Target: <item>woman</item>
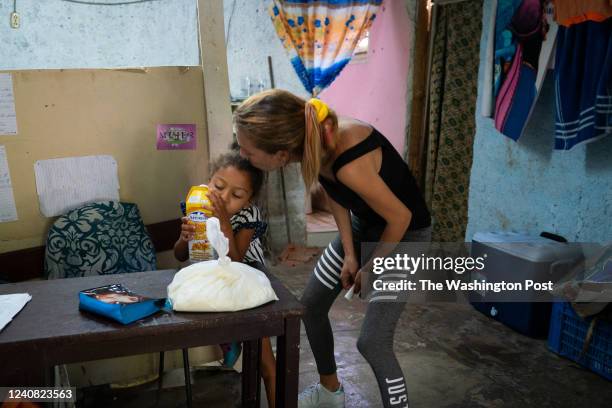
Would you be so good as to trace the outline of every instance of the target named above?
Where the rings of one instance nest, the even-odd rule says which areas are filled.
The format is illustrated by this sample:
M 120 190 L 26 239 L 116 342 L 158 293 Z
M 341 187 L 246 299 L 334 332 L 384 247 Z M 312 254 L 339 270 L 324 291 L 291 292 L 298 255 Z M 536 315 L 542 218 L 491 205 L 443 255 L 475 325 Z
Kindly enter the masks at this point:
M 350 118 L 340 118 L 321 101 L 316 99 L 306 101 L 286 91 L 272 90 L 251 96 L 235 110 L 234 119 L 240 153 L 256 167 L 265 170 L 277 169 L 291 162 L 300 162 L 307 191 L 318 179 L 330 197 L 332 212 L 340 233 L 324 251 L 310 278 L 301 300 L 306 308 L 304 319 L 307 334 L 318 368 L 321 382 L 300 393 L 299 407 L 331 406 L 344 407 L 344 391 L 336 372 L 333 335 L 328 317 L 329 309 L 341 290 L 353 288 L 359 294 L 363 270 L 368 270 L 367 265 L 360 269 L 360 242 L 371 242 L 430 241 L 430 216 L 416 183 L 405 162 L 385 137 L 369 125 Z M 403 374 L 393 351 L 393 337 L 396 324 L 405 305 L 401 302 L 378 302 L 373 296 L 368 304 L 357 346 L 374 371 L 385 407 L 407 406 L 407 394 Z M 379 245 L 373 254 L 380 254 L 383 249 Z

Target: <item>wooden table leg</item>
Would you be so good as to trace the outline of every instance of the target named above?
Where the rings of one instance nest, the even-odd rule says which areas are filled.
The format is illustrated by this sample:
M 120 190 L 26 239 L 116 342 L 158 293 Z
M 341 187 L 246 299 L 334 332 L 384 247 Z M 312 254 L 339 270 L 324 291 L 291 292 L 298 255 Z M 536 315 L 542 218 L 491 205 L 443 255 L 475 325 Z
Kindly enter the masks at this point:
M 6 370 L 0 370 L 0 386 L 5 387 L 54 387 L 54 367 L 42 367 L 34 363 L 25 362 L 22 367 L 12 367 Z M 2 401 L 0 399 L 0 406 Z
M 300 317 L 292 317 L 285 319 L 285 330 L 284 335 L 277 338 L 277 346 L 276 405 L 277 407 L 292 408 L 296 408 L 297 404 L 299 365 L 300 322 Z
M 242 407 L 260 407 L 260 395 L 261 391 L 260 386 L 260 366 L 261 344 L 261 339 L 254 340 L 243 342 L 242 367 Z

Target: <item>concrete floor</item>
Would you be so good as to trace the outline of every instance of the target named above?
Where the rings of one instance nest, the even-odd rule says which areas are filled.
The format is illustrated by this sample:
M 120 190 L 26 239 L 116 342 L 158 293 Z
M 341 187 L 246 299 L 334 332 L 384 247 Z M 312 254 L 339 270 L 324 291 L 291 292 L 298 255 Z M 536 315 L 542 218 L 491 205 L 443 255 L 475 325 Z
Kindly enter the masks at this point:
M 608 408 L 612 406 L 612 383 L 549 351 L 545 340 L 536 340 L 523 336 L 475 311 L 471 306 L 446 303 L 409 304 L 398 324 L 395 349 L 407 381 L 411 408 L 508 407 L 571 407 Z M 330 313 L 335 335 L 335 345 L 339 376 L 344 384 L 349 408 L 381 406 L 377 385 L 369 366 L 356 349 L 355 345 L 366 304 L 356 300 L 349 302 L 340 296 Z M 199 370 L 192 374 L 195 407 L 235 407 L 240 395 L 239 374 L 233 371 Z M 81 406 L 134 407 L 150 407 L 156 405 L 155 385 L 151 385 L 136 389 L 120 391 L 87 389 L 82 393 Z M 182 371 L 178 370 L 166 376 L 158 406 L 184 406 L 184 391 L 181 387 Z M 272 272 L 281 279 L 296 296 L 300 296 L 313 265 L 305 265 L 289 269 L 272 268 Z M 303 329 L 300 362 L 300 390 L 317 380 L 316 367 Z

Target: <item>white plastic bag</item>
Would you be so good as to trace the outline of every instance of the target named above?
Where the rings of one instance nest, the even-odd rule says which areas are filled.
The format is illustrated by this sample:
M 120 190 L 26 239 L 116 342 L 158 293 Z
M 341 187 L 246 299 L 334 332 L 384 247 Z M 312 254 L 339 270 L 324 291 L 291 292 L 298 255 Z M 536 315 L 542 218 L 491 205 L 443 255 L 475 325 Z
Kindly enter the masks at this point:
M 208 219 L 206 225 L 208 238 L 219 256 L 218 260 L 200 262 L 181 269 L 174 277 L 168 288 L 168 295 L 174 311 L 201 312 L 214 312 L 237 311 L 256 307 L 274 300 L 278 300 L 269 280 L 263 272 L 239 262 L 232 262 L 228 256 L 228 240 L 220 230 L 219 220 L 213 217 Z

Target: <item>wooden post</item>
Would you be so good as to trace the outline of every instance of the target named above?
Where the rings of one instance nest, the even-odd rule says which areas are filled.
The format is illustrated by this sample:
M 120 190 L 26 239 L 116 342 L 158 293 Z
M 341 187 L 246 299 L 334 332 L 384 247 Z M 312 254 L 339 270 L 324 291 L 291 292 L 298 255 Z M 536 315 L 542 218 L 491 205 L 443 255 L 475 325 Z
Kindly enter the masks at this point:
M 408 137 L 407 158 L 407 162 L 421 188 L 424 183 L 424 156 L 423 151 L 426 147 L 426 135 L 423 131 L 424 125 L 424 118 L 428 108 L 426 103 L 427 97 L 427 91 L 428 48 L 430 31 L 429 30 L 429 13 L 427 9 L 427 0 L 418 0 L 417 3 L 415 36 L 415 49 L 413 63 L 413 96 L 411 104 L 410 121 L 410 125 Z
M 232 115 L 231 111 L 227 57 L 225 42 L 223 0 L 198 0 L 199 43 L 200 47 L 200 61 L 203 73 L 206 124 L 208 132 L 208 156 L 212 159 L 227 150 L 232 141 Z

